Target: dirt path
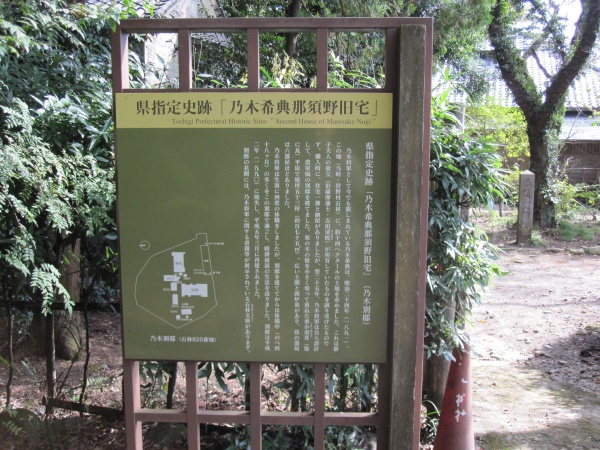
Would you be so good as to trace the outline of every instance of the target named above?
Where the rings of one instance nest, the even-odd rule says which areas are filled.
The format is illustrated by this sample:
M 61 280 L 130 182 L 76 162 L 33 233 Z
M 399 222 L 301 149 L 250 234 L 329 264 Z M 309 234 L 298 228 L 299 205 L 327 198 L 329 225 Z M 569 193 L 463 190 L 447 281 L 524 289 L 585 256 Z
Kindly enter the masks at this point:
M 538 250 L 512 248 L 502 256 L 500 264 L 509 274 L 496 280 L 493 287 L 485 294 L 483 305 L 476 308 L 474 316 L 476 330 L 473 334 L 475 356 L 472 363 L 474 390 L 473 394 L 474 428 L 481 449 L 600 449 L 600 257 L 573 255 L 564 250 L 556 253 Z

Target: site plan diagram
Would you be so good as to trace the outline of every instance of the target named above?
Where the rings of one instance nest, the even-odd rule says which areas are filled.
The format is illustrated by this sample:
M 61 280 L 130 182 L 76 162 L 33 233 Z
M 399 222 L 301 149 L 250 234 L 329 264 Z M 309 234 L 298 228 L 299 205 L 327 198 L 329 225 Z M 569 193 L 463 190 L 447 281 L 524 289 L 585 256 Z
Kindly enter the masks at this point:
M 175 328 L 180 328 L 204 317 L 217 305 L 214 279 L 207 237 L 205 233 L 198 233 L 194 239 L 188 241 L 151 255 L 136 277 L 135 288 L 135 299 L 137 305 Z M 148 302 L 147 299 L 152 298 L 156 292 L 162 292 L 163 302 Z M 141 249 L 151 246 L 147 241 L 140 244 Z

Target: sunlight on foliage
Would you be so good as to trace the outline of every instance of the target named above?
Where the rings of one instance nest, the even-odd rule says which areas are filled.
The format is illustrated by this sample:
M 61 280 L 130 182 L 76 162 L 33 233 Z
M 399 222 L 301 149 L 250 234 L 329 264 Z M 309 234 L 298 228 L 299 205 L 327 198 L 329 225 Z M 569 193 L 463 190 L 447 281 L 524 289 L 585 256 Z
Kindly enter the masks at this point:
M 458 122 L 448 101 L 449 87 L 438 91 L 432 101 L 432 132 L 430 174 L 428 259 L 427 280 L 426 333 L 425 338 L 426 356 L 439 355 L 451 360 L 451 351 L 468 339 L 466 335 L 473 306 L 481 301 L 481 290 L 489 284 L 494 275 L 499 275 L 500 271 L 493 261 L 496 257 L 496 251 L 482 231 L 466 217 L 468 207 L 490 207 L 505 194 L 501 175 L 500 160 L 496 146 L 486 139 L 470 136 L 461 132 Z

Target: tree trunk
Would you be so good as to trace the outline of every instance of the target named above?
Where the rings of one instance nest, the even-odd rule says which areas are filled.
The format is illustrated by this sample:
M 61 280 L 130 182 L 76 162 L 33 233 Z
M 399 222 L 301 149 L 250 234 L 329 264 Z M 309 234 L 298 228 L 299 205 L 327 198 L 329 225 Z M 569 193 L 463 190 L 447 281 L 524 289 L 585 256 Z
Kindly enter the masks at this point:
M 12 386 L 14 375 L 14 366 L 13 343 L 13 312 L 11 307 L 7 308 L 8 332 L 8 360 L 9 370 L 8 379 L 6 383 L 6 402 L 5 409 L 8 410 L 12 408 L 11 402 L 12 390 Z
M 54 333 L 54 342 L 56 357 L 65 360 L 72 360 L 77 358 L 83 348 L 83 343 L 82 334 L 84 327 L 84 322 L 82 317 L 82 313 L 78 311 L 71 314 L 67 311 L 53 311 L 55 332 Z M 30 337 L 27 343 L 27 349 L 36 354 L 45 354 L 47 346 L 47 328 L 46 317 L 39 311 L 35 311 L 29 332 Z
M 557 160 L 557 155 L 552 154 L 558 152 L 557 143 L 553 144 L 550 131 L 529 130 L 534 127 L 528 127 L 528 137 L 530 148 L 530 171 L 535 174 L 534 212 L 533 221 L 535 225 L 541 228 L 552 228 L 556 226 L 556 215 L 555 205 L 550 194 L 551 190 L 551 184 L 557 180 L 552 180 L 554 169 L 551 162 Z
M 165 368 L 169 378 L 167 388 L 166 409 L 173 409 L 174 405 L 174 397 L 176 385 L 177 375 L 177 362 L 170 362 L 165 364 Z
M 46 339 L 45 339 L 47 347 L 46 350 L 46 376 L 47 392 L 46 396 L 49 398 L 54 398 L 56 393 L 56 378 L 55 355 L 54 335 L 55 331 L 54 315 L 49 314 L 45 319 L 46 326 L 45 329 Z M 48 417 L 52 412 L 52 405 L 47 403 L 45 412 Z
M 430 401 L 436 406 L 438 410 L 441 410 L 448 375 L 451 362 L 443 357 L 435 355 L 433 355 L 424 361 L 423 398 Z M 429 405 L 424 405 L 427 406 L 429 411 L 432 410 Z
M 81 312 L 53 311 L 54 321 L 54 344 L 57 359 L 72 360 L 78 357 L 82 349 L 84 341 L 84 320 Z M 80 252 L 80 242 L 78 238 L 73 244 L 65 247 L 62 253 L 66 262 L 61 267 L 61 282 L 68 292 L 73 302 L 79 302 L 81 281 L 79 256 Z M 47 340 L 46 319 L 40 311 L 35 311 L 29 332 L 30 338 L 28 347 L 36 354 L 44 354 L 47 348 Z
M 530 146 L 531 165 L 530 169 L 535 175 L 534 224 L 543 228 L 556 226 L 555 208 L 550 189 L 554 180 L 553 170 L 558 150 L 557 139 L 564 117 L 564 107 L 567 90 L 577 76 L 584 68 L 593 52 L 600 28 L 600 2 L 593 0 L 581 0 L 582 12 L 577 24 L 577 34 L 570 44 L 564 43 L 568 48 L 553 75 L 547 79 L 546 87 L 539 91 L 533 78 L 528 71 L 526 59 L 516 46 L 513 34 L 515 23 L 513 13 L 517 4 L 524 4 L 524 1 L 514 3 L 497 0 L 491 9 L 491 21 L 488 29 L 488 33 L 494 52 L 495 59 L 499 66 L 502 76 L 513 95 L 516 103 L 523 112 L 527 123 L 527 133 Z M 556 38 L 559 43 L 563 39 L 556 35 L 552 36 L 553 30 L 547 29 L 551 34 L 547 39 Z
M 55 337 L 57 357 L 62 359 L 71 360 L 77 358 L 81 351 L 84 343 L 84 321 L 82 313 L 74 311 L 70 314 L 66 311 L 56 311 L 56 337 Z M 81 252 L 80 239 L 76 239 L 74 243 L 66 247 L 64 251 L 64 258 L 66 261 L 63 265 L 61 271 L 61 282 L 66 289 L 72 301 L 77 304 L 80 300 L 81 288 L 81 267 L 80 258 Z
M 286 33 L 286 43 L 285 50 L 287 55 L 291 58 L 297 58 L 297 53 L 296 49 L 297 41 L 299 34 L 297 33 Z M 288 6 L 287 17 L 298 17 L 300 12 L 301 6 L 301 0 L 292 0 Z

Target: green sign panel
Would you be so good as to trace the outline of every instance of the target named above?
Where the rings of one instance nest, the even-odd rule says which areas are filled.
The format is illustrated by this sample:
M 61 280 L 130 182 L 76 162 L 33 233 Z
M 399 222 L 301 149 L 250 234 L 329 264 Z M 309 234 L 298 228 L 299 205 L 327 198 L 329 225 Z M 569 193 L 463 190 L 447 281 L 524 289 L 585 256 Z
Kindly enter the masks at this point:
M 240 93 L 203 93 L 117 94 L 118 203 L 125 358 L 136 359 L 290 362 L 385 362 L 387 344 L 391 169 L 392 94 Z

